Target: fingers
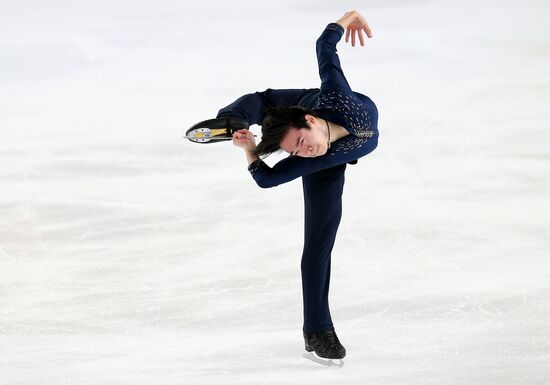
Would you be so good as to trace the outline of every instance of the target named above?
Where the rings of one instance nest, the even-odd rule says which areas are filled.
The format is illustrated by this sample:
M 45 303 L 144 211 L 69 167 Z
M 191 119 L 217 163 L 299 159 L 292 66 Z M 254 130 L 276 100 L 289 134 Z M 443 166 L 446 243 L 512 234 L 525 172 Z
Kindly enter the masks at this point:
M 365 26 L 364 25 L 363 29 L 367 35 L 369 37 L 367 38 L 372 38 L 373 34 L 371 29 L 367 22 L 366 21 L 364 22 Z
M 346 17 L 350 18 L 350 22 L 346 29 L 346 35 L 345 42 L 348 43 L 351 34 L 351 43 L 354 48 L 355 46 L 357 34 L 359 39 L 361 46 L 365 46 L 365 40 L 363 34 L 364 32 L 368 38 L 373 38 L 373 33 L 368 23 L 365 19 L 359 12 L 355 11 L 351 11 L 346 13 Z
M 249 131 L 245 129 L 241 129 L 234 132 L 234 136 L 237 136 L 239 138 L 246 138 L 248 132 Z
M 363 34 L 364 33 L 366 34 L 368 38 L 371 38 L 373 35 L 371 30 L 369 26 L 365 22 L 365 26 L 361 28 L 357 29 L 352 27 L 347 29 L 345 43 L 349 42 L 349 37 L 351 34 L 351 43 L 353 47 L 355 47 L 356 39 L 356 35 L 358 36 L 361 46 L 365 46 L 365 40 Z
M 239 147 L 245 148 L 247 146 L 251 143 L 251 139 L 248 138 L 247 135 L 249 131 L 245 129 L 240 129 L 242 130 L 235 131 L 233 134 L 233 144 Z
M 362 32 L 362 30 L 358 30 L 358 34 L 361 46 L 364 46 L 364 40 Z

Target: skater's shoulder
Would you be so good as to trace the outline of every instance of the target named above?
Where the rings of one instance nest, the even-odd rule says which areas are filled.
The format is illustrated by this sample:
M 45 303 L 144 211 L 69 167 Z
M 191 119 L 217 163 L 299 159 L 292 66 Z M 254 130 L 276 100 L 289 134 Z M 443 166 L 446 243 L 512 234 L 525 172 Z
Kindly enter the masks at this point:
M 321 88 L 314 108 L 336 108 L 339 110 L 343 111 L 351 109 L 357 109 L 368 108 L 375 104 L 370 98 L 363 94 L 356 92 L 350 90 L 350 91 L 336 87 L 332 88 Z

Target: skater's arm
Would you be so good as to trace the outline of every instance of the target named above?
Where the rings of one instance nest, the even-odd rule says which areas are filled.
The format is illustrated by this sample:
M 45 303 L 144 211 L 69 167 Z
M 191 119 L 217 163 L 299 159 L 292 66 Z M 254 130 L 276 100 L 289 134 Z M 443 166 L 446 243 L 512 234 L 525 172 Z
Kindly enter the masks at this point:
M 342 138 L 334 142 L 332 146 L 325 155 L 314 157 L 308 157 L 290 156 L 278 162 L 272 167 L 270 167 L 254 153 L 256 146 L 254 136 L 251 131 L 244 129 L 236 131 L 233 135 L 233 144 L 244 149 L 248 162 L 248 169 L 258 186 L 265 188 L 273 187 L 293 180 L 299 177 L 324 169 L 345 163 L 357 163 L 357 159 L 371 152 L 377 147 L 378 137 L 378 131 L 374 128 L 365 132 L 364 136 L 360 137 L 349 135 Z
M 316 42 L 316 52 L 317 56 L 319 73 L 321 81 L 321 85 L 320 90 L 322 94 L 327 89 L 340 89 L 348 93 L 352 91 L 342 70 L 337 52 L 336 45 L 343 35 L 345 29 L 337 23 L 329 23 Z
M 351 92 L 351 88 L 348 83 L 341 67 L 340 61 L 337 52 L 336 46 L 347 29 L 346 42 L 348 42 L 351 33 L 352 39 L 352 46 L 355 46 L 355 35 L 358 34 L 362 47 L 364 43 L 362 32 L 365 31 L 368 37 L 372 37 L 372 33 L 365 19 L 357 11 L 349 11 L 336 22 L 328 24 L 316 43 L 316 51 L 318 62 L 319 72 L 322 83 L 321 88 L 322 93 L 327 89 L 340 89 L 346 92 Z
M 262 160 L 258 158 L 249 164 L 248 169 L 258 185 L 262 188 L 267 188 L 291 181 L 297 178 L 314 172 L 323 169 L 335 166 L 339 164 L 352 162 L 374 150 L 377 146 L 378 134 L 377 130 L 373 130 L 371 138 L 360 138 L 350 135 L 343 138 L 334 143 L 332 148 L 325 155 L 316 157 L 308 157 L 290 156 L 280 161 L 271 168 Z

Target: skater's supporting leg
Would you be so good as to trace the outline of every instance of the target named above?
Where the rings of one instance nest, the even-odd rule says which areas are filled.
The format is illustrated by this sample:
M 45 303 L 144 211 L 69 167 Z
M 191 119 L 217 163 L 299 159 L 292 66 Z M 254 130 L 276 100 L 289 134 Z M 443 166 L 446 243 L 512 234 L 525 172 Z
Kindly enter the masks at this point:
M 342 213 L 342 196 L 346 163 L 322 170 L 302 177 L 303 183 L 305 215 L 305 221 L 304 246 L 301 265 L 304 313 L 304 322 L 303 331 L 307 333 L 315 333 L 331 329 L 333 326 L 329 308 L 328 299 L 330 279 L 331 255 Z

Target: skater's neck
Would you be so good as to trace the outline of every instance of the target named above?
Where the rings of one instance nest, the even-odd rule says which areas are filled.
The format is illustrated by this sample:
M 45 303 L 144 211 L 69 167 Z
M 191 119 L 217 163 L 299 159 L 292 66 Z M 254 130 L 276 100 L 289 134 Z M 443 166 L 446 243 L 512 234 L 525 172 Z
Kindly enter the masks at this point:
M 330 143 L 332 143 L 338 140 L 343 137 L 347 136 L 350 133 L 342 126 L 338 125 L 335 123 L 328 121 L 328 125 L 330 129 Z

